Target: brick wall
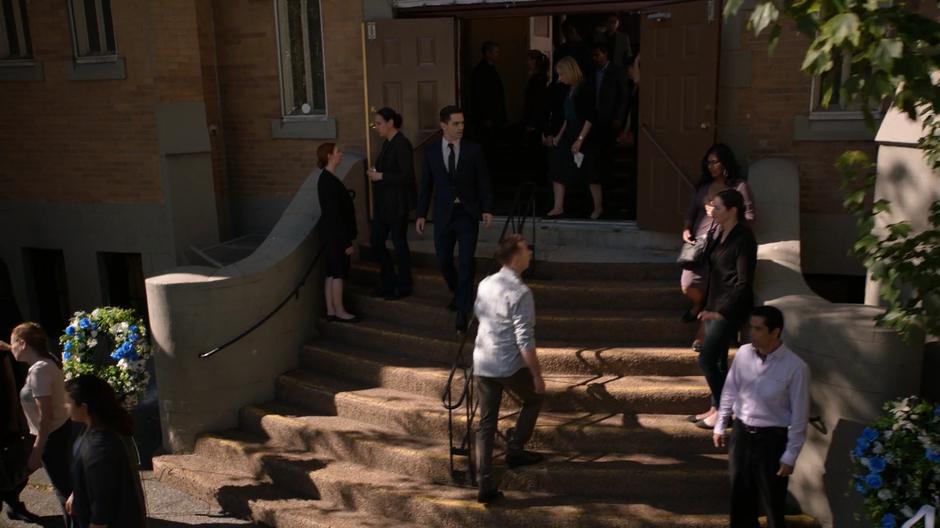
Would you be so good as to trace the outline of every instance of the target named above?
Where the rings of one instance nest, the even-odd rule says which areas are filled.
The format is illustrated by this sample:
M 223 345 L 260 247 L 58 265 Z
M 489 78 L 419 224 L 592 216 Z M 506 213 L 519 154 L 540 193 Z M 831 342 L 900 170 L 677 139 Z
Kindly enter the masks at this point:
M 127 80 L 71 81 L 66 79 L 66 67 L 73 59 L 66 3 L 60 0 L 33 0 L 27 4 L 34 56 L 43 64 L 45 80 L 38 82 L 0 81 L 0 184 L 6 199 L 39 200 L 64 203 L 152 203 L 160 201 L 160 183 L 153 104 L 155 95 L 153 64 L 151 59 L 150 2 L 143 0 L 128 0 L 113 3 L 115 41 L 119 54 L 127 60 Z
M 322 141 L 272 139 L 271 120 L 281 118 L 277 41 L 273 0 L 216 0 L 214 4 L 217 51 L 228 181 L 233 195 L 286 200 L 293 196 L 303 179 L 315 168 L 316 150 Z M 365 142 L 363 127 L 363 85 L 360 28 L 362 17 L 362 2 L 343 0 L 321 0 L 324 34 L 325 64 L 328 115 L 338 121 L 338 144 L 360 149 Z
M 799 70 L 809 41 L 798 33 L 793 25 L 787 21 L 774 54 L 769 56 L 767 32 L 757 39 L 750 30 L 742 29 L 739 44 L 741 50 L 750 51 L 751 63 L 750 86 L 731 89 L 729 96 L 722 99 L 722 103 L 732 104 L 732 125 L 747 130 L 745 153 L 747 159 L 755 160 L 770 156 L 780 156 L 794 159 L 798 163 L 801 179 L 801 193 L 802 213 L 843 213 L 839 174 L 834 165 L 840 154 L 849 148 L 866 151 L 874 159 L 876 147 L 873 141 L 794 141 L 793 116 L 808 114 L 811 100 L 811 78 Z

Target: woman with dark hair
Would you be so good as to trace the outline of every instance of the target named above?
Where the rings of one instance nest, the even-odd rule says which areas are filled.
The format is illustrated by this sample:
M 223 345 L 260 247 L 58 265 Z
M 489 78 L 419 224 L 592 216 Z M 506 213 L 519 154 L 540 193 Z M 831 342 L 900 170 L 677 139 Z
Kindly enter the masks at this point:
M 348 277 L 350 266 L 350 257 L 353 253 L 355 241 L 358 235 L 353 201 L 348 191 L 335 173 L 342 160 L 343 152 L 334 142 L 321 144 L 317 151 L 317 165 L 322 169 L 318 183 L 318 196 L 321 209 L 322 232 L 327 244 L 325 252 L 326 266 L 325 293 L 328 320 L 338 322 L 358 322 L 361 318 L 346 311 L 343 302 L 343 282 Z
M 548 219 L 555 219 L 564 216 L 564 202 L 566 186 L 585 181 L 589 187 L 593 203 L 593 210 L 589 218 L 598 219 L 602 213 L 602 190 L 593 167 L 594 157 L 588 137 L 595 119 L 594 95 L 584 79 L 583 73 L 575 59 L 571 57 L 563 57 L 556 66 L 559 83 L 569 86 L 563 107 L 565 120 L 557 134 L 545 136 L 544 141 L 547 146 L 553 147 L 550 156 L 550 177 L 553 186 L 554 206 L 544 217 Z
M 30 433 L 20 402 L 19 392 L 25 384 L 26 372 L 12 356 L 9 343 L 0 341 L 0 424 L 4 424 L 0 430 L 0 449 L 14 449 L 24 442 L 23 437 Z M 7 507 L 7 515 L 9 519 L 41 524 L 41 518 L 29 511 L 19 497 L 27 485 L 28 477 L 26 473 L 27 459 L 23 457 L 18 468 L 10 467 L 5 468 L 25 477 L 19 483 L 7 482 L 13 486 L 0 490 L 0 498 Z M 7 463 L 17 463 L 13 459 Z
M 368 176 L 372 182 L 373 198 L 373 213 L 370 246 L 381 267 L 380 282 L 376 295 L 392 300 L 410 296 L 412 288 L 410 261 L 411 257 L 406 235 L 410 212 L 415 202 L 414 154 L 412 145 L 401 131 L 402 116 L 390 108 L 384 107 L 375 112 L 373 126 L 380 137 L 384 140 L 373 167 L 368 170 Z M 398 273 L 386 247 L 386 240 L 390 237 L 394 246 L 398 262 Z
M 72 493 L 67 502 L 67 509 L 74 519 L 78 528 L 144 528 L 146 524 L 146 506 L 139 474 L 139 463 L 131 439 L 134 427 L 131 416 L 122 406 L 108 383 L 92 375 L 82 375 L 67 381 L 66 386 L 70 419 L 85 426 L 83 434 L 75 441 L 72 465 Z
M 744 219 L 749 222 L 754 220 L 754 209 L 750 189 L 742 176 L 732 150 L 724 144 L 714 144 L 706 153 L 701 162 L 701 177 L 686 214 L 682 236 L 684 241 L 692 243 L 696 240 L 704 240 L 704 236 L 710 232 L 719 229 L 711 215 L 713 197 L 720 191 L 731 188 L 742 194 L 744 201 Z M 707 260 L 690 269 L 684 269 L 679 282 L 683 293 L 693 304 L 682 317 L 683 322 L 694 322 L 700 309 L 705 292 L 705 283 L 708 272 Z M 693 350 L 699 350 L 704 329 L 702 324 L 693 343 Z
M 697 316 L 705 324 L 705 336 L 699 355 L 699 365 L 708 383 L 711 394 L 711 411 L 695 423 L 698 427 L 711 430 L 717 417 L 717 410 L 728 369 L 728 351 L 732 340 L 748 317 L 754 303 L 753 282 L 757 259 L 757 243 L 751 229 L 745 225 L 746 207 L 743 194 L 734 189 L 725 189 L 715 195 L 711 215 L 715 223 L 720 227 L 708 254 L 709 266 L 707 292 L 703 310 Z
M 35 438 L 32 451 L 27 462 L 30 472 L 44 466 L 62 507 L 67 528 L 73 525 L 65 511 L 65 502 L 71 492 L 69 465 L 71 449 L 71 426 L 65 399 L 64 377 L 61 367 L 61 360 L 49 351 L 46 333 L 37 323 L 25 322 L 15 327 L 11 334 L 10 347 L 15 359 L 29 366 L 25 383 L 20 393 L 21 406 L 26 417 L 30 432 Z

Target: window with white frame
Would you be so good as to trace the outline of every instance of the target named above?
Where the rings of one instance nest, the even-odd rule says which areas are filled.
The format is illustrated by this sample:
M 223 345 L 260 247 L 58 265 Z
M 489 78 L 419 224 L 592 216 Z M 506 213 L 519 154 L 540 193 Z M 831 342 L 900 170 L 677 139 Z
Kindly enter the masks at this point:
M 88 60 L 113 59 L 116 55 L 115 41 L 110 0 L 69 0 L 69 8 L 72 24 L 73 44 L 76 58 Z
M 31 60 L 32 54 L 28 23 L 26 0 L 0 0 L 0 61 Z
M 276 5 L 279 47 L 282 102 L 282 111 L 284 116 L 322 116 L 326 114 L 326 103 L 322 30 L 319 0 L 277 0 Z

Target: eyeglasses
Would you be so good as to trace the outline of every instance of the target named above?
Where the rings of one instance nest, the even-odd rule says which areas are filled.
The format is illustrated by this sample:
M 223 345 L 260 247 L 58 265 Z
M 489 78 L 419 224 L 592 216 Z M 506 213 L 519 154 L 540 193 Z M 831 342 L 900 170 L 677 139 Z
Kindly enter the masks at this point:
M 721 161 L 719 160 L 707 160 L 706 163 L 707 166 L 712 166 L 721 164 Z

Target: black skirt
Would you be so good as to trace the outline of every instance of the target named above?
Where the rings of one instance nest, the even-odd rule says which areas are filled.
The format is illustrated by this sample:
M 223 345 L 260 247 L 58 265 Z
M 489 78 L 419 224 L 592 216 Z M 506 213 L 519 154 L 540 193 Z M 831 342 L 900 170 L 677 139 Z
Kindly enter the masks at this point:
M 350 257 L 344 252 L 351 244 L 340 241 L 330 241 L 325 251 L 326 265 L 326 276 L 331 278 L 344 279 L 348 278 L 350 267 Z

